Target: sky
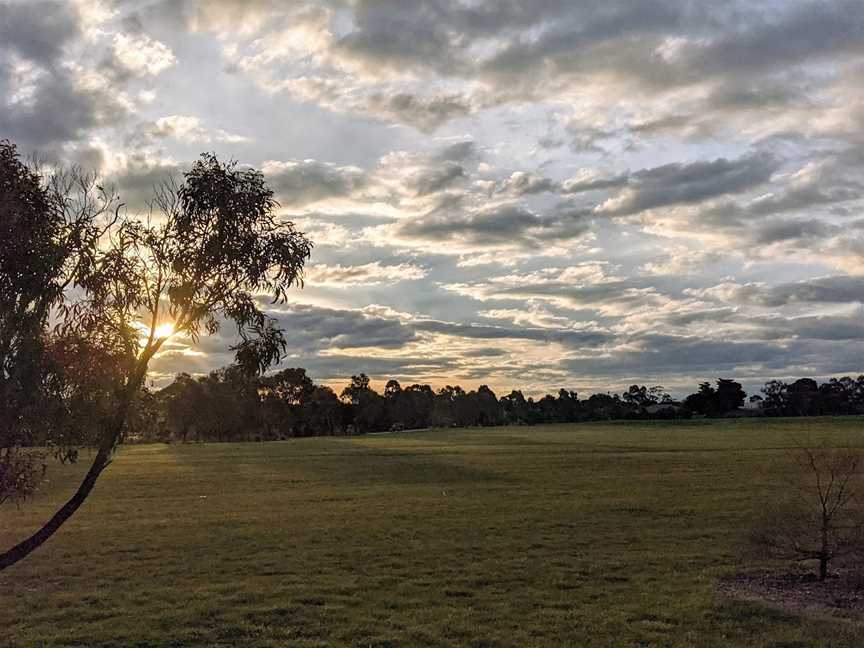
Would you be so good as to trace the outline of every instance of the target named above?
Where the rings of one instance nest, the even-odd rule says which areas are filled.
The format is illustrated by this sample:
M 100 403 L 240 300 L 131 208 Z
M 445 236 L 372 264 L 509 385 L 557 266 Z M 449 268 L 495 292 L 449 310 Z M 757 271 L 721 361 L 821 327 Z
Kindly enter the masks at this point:
M 859 0 L 530 0 L 296 0 L 66 0 L 0 0 L 0 137 L 14 140 L 22 151 L 96 170 L 118 189 L 129 210 L 142 210 L 154 183 L 179 174 L 204 150 L 262 169 L 280 201 L 280 216 L 295 223 L 315 244 L 304 282 L 288 303 L 267 307 L 287 333 L 290 353 L 281 366 L 304 366 L 317 381 L 340 386 L 351 374 L 366 372 L 379 387 L 387 379 L 542 393 L 548 390 L 621 391 L 632 383 L 657 384 L 684 395 L 703 379 L 736 378 L 752 393 L 767 379 L 864 373 L 864 14 Z M 230 331 L 192 343 L 178 337 L 153 362 L 152 380 L 161 383 L 180 371 L 199 373 L 230 363 Z

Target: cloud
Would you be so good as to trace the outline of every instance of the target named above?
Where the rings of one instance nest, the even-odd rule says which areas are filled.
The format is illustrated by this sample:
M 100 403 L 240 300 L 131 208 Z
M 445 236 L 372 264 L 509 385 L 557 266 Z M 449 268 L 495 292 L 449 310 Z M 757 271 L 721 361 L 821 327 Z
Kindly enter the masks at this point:
M 428 273 L 424 268 L 408 263 L 402 263 L 394 265 L 383 265 L 378 261 L 356 266 L 315 264 L 308 267 L 304 278 L 308 284 L 340 288 L 349 288 L 357 286 L 367 286 L 390 285 L 405 281 L 413 281 L 424 278 Z
M 466 177 L 464 169 L 461 165 L 453 161 L 445 160 L 438 166 L 424 169 L 414 177 L 411 181 L 416 188 L 416 196 L 423 196 L 441 191 L 457 181 Z
M 549 179 L 536 174 L 520 171 L 512 173 L 510 177 L 502 183 L 501 190 L 517 196 L 557 191 L 558 187 L 557 183 Z
M 484 302 L 496 301 L 504 303 L 512 303 L 539 301 L 571 309 L 589 309 L 605 316 L 620 316 L 646 309 L 654 309 L 667 303 L 670 299 L 645 280 L 636 278 L 622 278 L 607 274 L 605 267 L 595 264 L 586 264 L 563 268 L 548 268 L 540 272 L 494 276 L 482 281 L 474 283 L 446 284 L 445 289 Z
M 24 59 L 30 60 L 42 66 L 50 67 L 56 64 L 60 58 L 66 45 L 81 35 L 78 17 L 74 7 L 67 2 L 49 0 L 44 2 L 35 3 L 25 2 L 11 2 L 0 4 L 0 48 L 8 48 Z
M 175 64 L 176 58 L 170 48 L 164 44 L 143 34 L 135 35 L 119 34 L 114 37 L 113 47 L 115 56 L 121 65 L 134 74 L 139 76 L 152 75 L 157 75 Z
M 577 383 L 603 389 L 632 379 L 688 386 L 721 372 L 750 379 L 841 370 L 855 365 L 864 270 L 864 89 L 864 22 L 856 0 L 714 3 L 647 0 L 497 2 L 366 0 L 225 0 L 134 3 L 130 2 L 0 2 L 0 130 L 27 153 L 39 148 L 52 162 L 73 161 L 102 168 L 132 210 L 143 208 L 155 184 L 188 168 L 191 148 L 202 147 L 263 169 L 281 204 L 280 216 L 296 223 L 316 244 L 302 303 L 274 310 L 293 337 L 291 362 L 334 380 L 364 369 L 424 380 L 472 380 L 539 390 Z M 158 360 L 165 372 L 187 366 L 202 370 L 230 361 L 230 331 L 192 355 L 182 345 Z
M 61 146 L 83 139 L 90 129 L 121 123 L 131 112 L 130 102 L 112 77 L 110 63 L 103 69 L 96 67 L 89 60 L 86 66 L 73 56 L 84 35 L 79 15 L 73 4 L 52 2 L 32 3 L 11 2 L 0 5 L 0 132 L 17 143 L 26 152 L 40 151 L 53 162 L 62 157 L 57 149 Z
M 414 93 L 400 92 L 393 94 L 385 92 L 375 92 L 352 104 L 353 109 L 373 115 L 381 119 L 408 124 L 425 133 L 432 133 L 448 121 L 471 114 L 475 110 L 472 100 L 460 94 L 442 94 L 426 97 Z
M 333 164 L 310 160 L 271 161 L 262 164 L 262 170 L 277 192 L 280 201 L 287 207 L 299 207 L 325 200 L 337 198 L 346 198 L 367 185 L 367 176 L 361 169 L 351 166 L 340 167 Z
M 700 202 L 713 197 L 747 190 L 767 182 L 780 165 L 773 157 L 763 154 L 755 154 L 732 160 L 722 158 L 709 162 L 675 163 L 633 173 L 628 179 L 625 188 L 596 208 L 599 213 L 616 216 L 635 214 L 646 210 L 669 205 Z
M 426 214 L 418 218 L 407 219 L 385 229 L 398 245 L 420 246 L 432 243 L 448 243 L 448 248 L 443 253 L 459 254 L 487 248 L 500 249 L 528 249 L 546 247 L 555 243 L 577 241 L 588 235 L 590 228 L 586 212 L 568 209 L 566 205 L 556 207 L 543 214 L 539 214 L 520 204 L 509 202 L 484 207 L 468 208 L 456 198 L 445 202 Z
M 158 119 L 141 127 L 135 137 L 141 144 L 164 138 L 173 138 L 186 143 L 201 143 L 208 144 L 216 142 L 235 143 L 249 142 L 249 138 L 220 129 L 209 129 L 199 117 L 184 115 L 170 115 Z
M 695 296 L 728 302 L 754 305 L 773 308 L 795 304 L 833 304 L 864 303 L 864 278 L 841 275 L 809 279 L 792 283 L 786 283 L 770 286 L 760 283 L 737 284 L 731 281 L 702 289 L 695 289 L 688 291 Z

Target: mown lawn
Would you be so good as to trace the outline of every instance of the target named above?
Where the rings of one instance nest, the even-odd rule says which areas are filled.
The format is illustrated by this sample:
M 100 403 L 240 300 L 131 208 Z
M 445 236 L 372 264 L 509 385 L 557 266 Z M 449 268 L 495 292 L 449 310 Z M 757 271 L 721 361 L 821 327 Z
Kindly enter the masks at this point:
M 864 444 L 864 422 L 860 418 L 675 423 L 627 423 L 436 431 L 349 438 L 310 439 L 264 444 L 124 447 L 80 512 L 54 539 L 24 562 L 0 574 L 0 646 L 474 646 L 478 647 L 583 646 L 755 646 L 780 648 L 862 646 L 863 629 L 843 620 L 801 618 L 754 604 L 727 600 L 715 592 L 719 576 L 741 569 L 740 546 L 751 519 L 781 486 L 777 478 L 792 436 Z M 52 468 L 47 492 L 20 511 L 6 507 L 0 513 L 0 544 L 9 545 L 50 514 L 84 468 Z

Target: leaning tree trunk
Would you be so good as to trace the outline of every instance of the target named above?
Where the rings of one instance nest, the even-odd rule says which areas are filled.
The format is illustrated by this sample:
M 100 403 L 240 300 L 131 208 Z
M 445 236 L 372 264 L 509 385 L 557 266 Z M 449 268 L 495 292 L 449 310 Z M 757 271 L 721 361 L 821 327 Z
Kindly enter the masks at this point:
M 129 411 L 138 392 L 143 384 L 147 365 L 155 350 L 148 350 L 140 360 L 135 372 L 121 393 L 117 411 L 101 438 L 96 457 L 77 490 L 67 502 L 38 530 L 29 537 L 0 555 L 0 572 L 20 561 L 37 549 L 58 531 L 65 522 L 69 520 L 89 496 L 96 482 L 103 471 L 109 464 L 111 455 L 121 437 L 127 422 Z
M 109 463 L 110 451 L 102 447 L 98 451 L 94 461 L 76 492 L 42 527 L 26 539 L 0 555 L 0 572 L 23 559 L 42 545 L 73 515 L 88 497 L 101 473 Z

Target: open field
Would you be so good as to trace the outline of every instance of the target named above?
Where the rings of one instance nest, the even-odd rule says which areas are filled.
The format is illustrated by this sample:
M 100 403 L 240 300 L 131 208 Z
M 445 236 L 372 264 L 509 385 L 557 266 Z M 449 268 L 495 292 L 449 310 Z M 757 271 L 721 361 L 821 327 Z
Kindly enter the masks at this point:
M 268 444 L 125 447 L 77 516 L 40 551 L 0 576 L 0 646 L 502 646 L 752 646 L 782 648 L 861 646 L 862 629 L 847 621 L 805 619 L 754 604 L 727 600 L 715 592 L 718 577 L 740 569 L 739 546 L 753 515 L 778 487 L 776 477 L 791 435 L 864 443 L 862 419 L 801 419 L 666 423 L 625 423 L 435 431 L 364 437 L 310 439 Z M 6 507 L 0 515 L 0 544 L 8 545 L 46 517 L 72 488 L 83 467 L 52 468 L 49 491 L 19 511 Z

